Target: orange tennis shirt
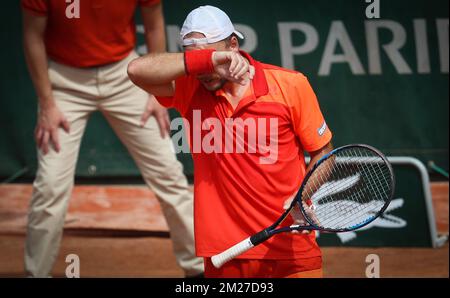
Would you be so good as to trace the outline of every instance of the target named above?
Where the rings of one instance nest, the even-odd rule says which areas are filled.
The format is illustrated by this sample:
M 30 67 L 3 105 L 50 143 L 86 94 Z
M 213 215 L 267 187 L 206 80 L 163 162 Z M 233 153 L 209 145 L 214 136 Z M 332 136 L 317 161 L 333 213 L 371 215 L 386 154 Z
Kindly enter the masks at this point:
M 196 250 L 198 256 L 211 257 L 274 223 L 282 213 L 284 201 L 297 192 L 305 175 L 306 168 L 303 150 L 311 152 L 322 148 L 330 142 L 332 135 L 327 127 L 316 97 L 306 77 L 300 73 L 255 61 L 247 54 L 242 52 L 255 68 L 255 75 L 250 87 L 235 109 L 230 104 L 222 90 L 215 92 L 207 91 L 194 76 L 184 76 L 177 79 L 174 97 L 158 97 L 159 102 L 165 106 L 176 108 L 184 118 L 194 164 L 194 221 Z M 321 256 L 321 252 L 316 242 L 314 232 L 309 235 L 282 233 L 248 251 L 238 258 L 267 259 L 297 259 Z M 287 224 L 291 224 L 293 220 L 289 217 Z
M 137 5 L 144 6 L 151 6 L 157 4 L 160 0 L 79 0 L 79 18 L 69 18 L 67 12 L 73 12 L 74 0 L 68 3 L 64 0 L 21 0 L 22 8 L 35 15 L 48 17 L 45 40 L 47 55 L 54 61 L 67 65 L 77 67 L 93 67 L 108 64 L 119 61 L 125 58 L 135 46 L 136 42 L 134 16 Z

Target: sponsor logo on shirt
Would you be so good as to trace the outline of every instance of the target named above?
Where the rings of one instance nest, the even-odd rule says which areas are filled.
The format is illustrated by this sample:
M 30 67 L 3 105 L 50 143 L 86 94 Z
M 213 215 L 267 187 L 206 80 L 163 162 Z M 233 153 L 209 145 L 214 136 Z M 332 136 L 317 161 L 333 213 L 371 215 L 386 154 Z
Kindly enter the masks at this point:
M 319 136 L 323 136 L 324 132 L 325 133 L 327 126 L 326 122 L 323 122 L 322 126 L 318 129 L 318 132 Z

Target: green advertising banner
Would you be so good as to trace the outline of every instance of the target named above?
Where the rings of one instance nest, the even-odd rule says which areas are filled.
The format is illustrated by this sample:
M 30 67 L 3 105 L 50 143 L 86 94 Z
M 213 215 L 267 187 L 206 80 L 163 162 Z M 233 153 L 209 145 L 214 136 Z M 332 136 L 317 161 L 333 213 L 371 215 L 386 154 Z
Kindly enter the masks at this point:
M 366 143 L 377 147 L 388 155 L 415 157 L 426 163 L 431 160 L 448 171 L 448 94 L 449 51 L 448 44 L 448 0 L 381 0 L 377 1 L 353 0 L 330 0 L 237 1 L 164 0 L 164 7 L 169 51 L 178 51 L 178 34 L 184 19 L 190 10 L 205 4 L 215 5 L 226 11 L 245 37 L 241 46 L 258 60 L 298 70 L 308 77 L 317 95 L 328 124 L 334 133 L 334 144 L 338 146 L 351 143 Z M 2 10 L 0 36 L 3 45 L 0 49 L 3 59 L 3 70 L 0 75 L 0 177 L 7 177 L 27 168 L 25 175 L 32 177 L 37 166 L 33 131 L 36 118 L 36 102 L 35 95 L 24 61 L 21 39 L 21 21 L 19 1 L 6 1 Z M 138 170 L 124 148 L 100 114 L 94 114 L 87 128 L 81 149 L 76 175 L 87 177 L 139 176 Z M 190 175 L 193 171 L 190 154 L 178 155 L 185 166 L 185 172 Z M 138 52 L 144 53 L 142 29 L 137 13 Z

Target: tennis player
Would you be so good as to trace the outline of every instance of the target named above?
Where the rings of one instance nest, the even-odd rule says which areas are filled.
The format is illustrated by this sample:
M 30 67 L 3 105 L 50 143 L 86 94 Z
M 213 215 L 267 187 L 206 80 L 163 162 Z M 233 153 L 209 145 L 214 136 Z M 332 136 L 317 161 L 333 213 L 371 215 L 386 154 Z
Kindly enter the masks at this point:
M 184 49 L 183 53 L 150 54 L 134 60 L 128 65 L 128 74 L 133 82 L 148 92 L 153 93 L 163 106 L 176 108 L 186 121 L 194 164 L 194 224 L 197 255 L 205 258 L 205 277 L 322 277 L 322 263 L 321 252 L 316 242 L 314 233 L 283 234 L 276 236 L 217 269 L 212 264 L 210 258 L 273 223 L 280 215 L 286 202 L 290 201 L 299 188 L 307 170 L 305 163 L 304 150 L 310 154 L 313 163 L 332 149 L 331 143 L 332 135 L 326 124 L 315 95 L 306 77 L 301 73 L 262 63 L 255 60 L 248 54 L 239 50 L 239 39 L 244 37 L 235 29 L 228 16 L 218 8 L 210 6 L 202 6 L 189 13 L 181 30 L 181 41 Z M 301 215 L 290 221 L 302 221 Z M 233 136 L 233 146 L 227 138 Z

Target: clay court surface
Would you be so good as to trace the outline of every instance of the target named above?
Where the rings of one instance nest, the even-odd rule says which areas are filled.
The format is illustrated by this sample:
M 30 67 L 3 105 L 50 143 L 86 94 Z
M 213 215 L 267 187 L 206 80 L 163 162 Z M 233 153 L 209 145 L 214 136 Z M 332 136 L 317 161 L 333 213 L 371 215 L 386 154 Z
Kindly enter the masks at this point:
M 76 186 L 71 200 L 59 257 L 53 273 L 54 277 L 63 277 L 66 268 L 65 257 L 70 254 L 77 254 L 80 259 L 80 273 L 82 277 L 183 277 L 183 272 L 177 267 L 167 227 L 157 201 L 152 192 L 141 186 Z M 323 248 L 324 260 L 324 273 L 326 277 L 365 277 L 365 259 L 368 254 L 379 254 L 381 277 L 449 277 L 449 248 L 447 243 L 443 247 L 435 249 L 423 248 Z M 23 264 L 23 255 L 27 207 L 32 189 L 29 184 L 9 184 L 0 186 L 0 277 L 24 277 Z M 433 183 L 432 187 L 433 201 L 439 234 L 448 234 L 449 196 L 448 183 Z

